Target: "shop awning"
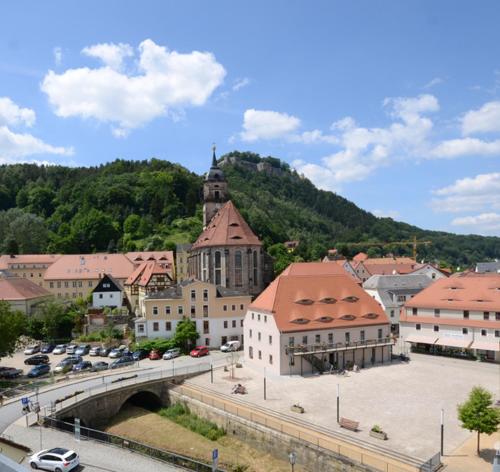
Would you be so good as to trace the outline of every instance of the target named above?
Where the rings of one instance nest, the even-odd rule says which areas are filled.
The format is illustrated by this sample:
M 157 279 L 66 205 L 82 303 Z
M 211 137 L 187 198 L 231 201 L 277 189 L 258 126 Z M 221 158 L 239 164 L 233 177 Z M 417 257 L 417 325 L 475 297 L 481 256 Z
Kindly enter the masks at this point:
M 437 337 L 431 336 L 431 337 L 423 335 L 409 335 L 405 340 L 405 342 L 417 343 L 428 344 L 433 344 L 437 341 Z
M 494 351 L 499 352 L 500 350 L 500 342 L 475 341 L 474 341 L 470 347 L 471 349 L 486 350 Z
M 469 348 L 470 345 L 472 341 L 471 340 L 454 338 L 448 337 L 442 337 L 437 340 L 435 344 L 437 345 L 450 347 L 463 348 Z

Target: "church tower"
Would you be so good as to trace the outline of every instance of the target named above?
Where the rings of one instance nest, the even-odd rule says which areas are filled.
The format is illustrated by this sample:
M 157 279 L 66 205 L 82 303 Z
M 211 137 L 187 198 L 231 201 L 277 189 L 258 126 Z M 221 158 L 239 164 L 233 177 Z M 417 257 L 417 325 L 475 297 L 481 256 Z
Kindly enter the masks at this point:
M 212 164 L 210 170 L 206 176 L 203 187 L 203 199 L 204 203 L 203 208 L 203 225 L 205 229 L 212 218 L 224 204 L 228 199 L 227 182 L 221 169 L 219 168 L 216 157 L 216 148 L 214 144 L 213 149 L 213 153 Z

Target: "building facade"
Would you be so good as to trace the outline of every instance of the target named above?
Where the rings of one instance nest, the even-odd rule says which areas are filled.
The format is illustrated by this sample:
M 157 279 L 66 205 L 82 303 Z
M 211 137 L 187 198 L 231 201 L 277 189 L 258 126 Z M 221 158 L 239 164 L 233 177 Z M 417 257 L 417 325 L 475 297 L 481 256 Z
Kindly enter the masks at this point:
M 399 331 L 399 316 L 401 308 L 408 301 L 422 290 L 431 285 L 432 279 L 423 274 L 409 275 L 375 275 L 371 277 L 363 283 L 364 290 L 378 302 L 384 310 L 391 323 L 391 331 L 397 334 Z
M 188 259 L 192 244 L 187 243 L 185 244 L 176 244 L 176 271 L 175 278 L 176 282 L 181 282 L 189 278 Z
M 149 294 L 144 298 L 142 315 L 135 320 L 135 330 L 136 338 L 169 338 L 174 335 L 177 323 L 185 317 L 194 321 L 200 336 L 198 343 L 213 348 L 217 348 L 231 340 L 239 340 L 243 345 L 243 322 L 246 311 L 251 300 L 250 296 L 215 286 L 209 283 L 196 280 L 187 280 L 181 283 L 158 292 Z
M 279 375 L 308 374 L 333 369 L 351 368 L 355 365 L 362 367 L 387 362 L 391 359 L 393 341 L 390 335 L 390 324 L 379 304 L 373 299 L 337 264 L 323 263 L 293 263 L 249 305 L 244 321 L 245 362 L 252 367 L 272 372 Z
M 123 303 L 123 286 L 111 276 L 106 273 L 100 280 L 92 292 L 92 306 L 98 308 L 111 307 L 109 308 L 121 307 Z
M 400 330 L 402 339 L 415 351 L 462 357 L 474 356 L 485 361 L 500 362 L 500 276 L 461 276 L 438 280 L 407 302 L 400 316 Z
M 6 255 L 0 256 L 0 270 L 6 270 L 13 274 L 23 278 L 26 278 L 40 286 L 44 286 L 44 281 L 45 273 L 49 266 L 53 264 L 61 256 L 56 254 L 25 254 L 21 255 Z

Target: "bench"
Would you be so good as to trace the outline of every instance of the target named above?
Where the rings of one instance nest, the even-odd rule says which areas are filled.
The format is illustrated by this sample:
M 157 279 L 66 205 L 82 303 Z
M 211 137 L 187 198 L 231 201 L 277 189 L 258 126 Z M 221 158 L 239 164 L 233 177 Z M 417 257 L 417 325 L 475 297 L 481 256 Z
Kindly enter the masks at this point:
M 341 417 L 339 423 L 341 427 L 355 432 L 358 430 L 359 422 L 351 420 Z

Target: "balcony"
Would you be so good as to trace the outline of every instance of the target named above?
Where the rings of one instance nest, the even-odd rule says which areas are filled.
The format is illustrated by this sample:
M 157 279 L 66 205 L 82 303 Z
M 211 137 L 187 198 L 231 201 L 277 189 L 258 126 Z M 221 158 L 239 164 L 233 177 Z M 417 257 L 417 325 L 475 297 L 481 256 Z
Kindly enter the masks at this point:
M 321 343 L 310 345 L 306 345 L 286 346 L 285 351 L 287 355 L 300 356 L 317 353 L 326 353 L 359 349 L 393 345 L 394 341 L 394 337 L 384 337 L 386 338 L 346 343 Z

